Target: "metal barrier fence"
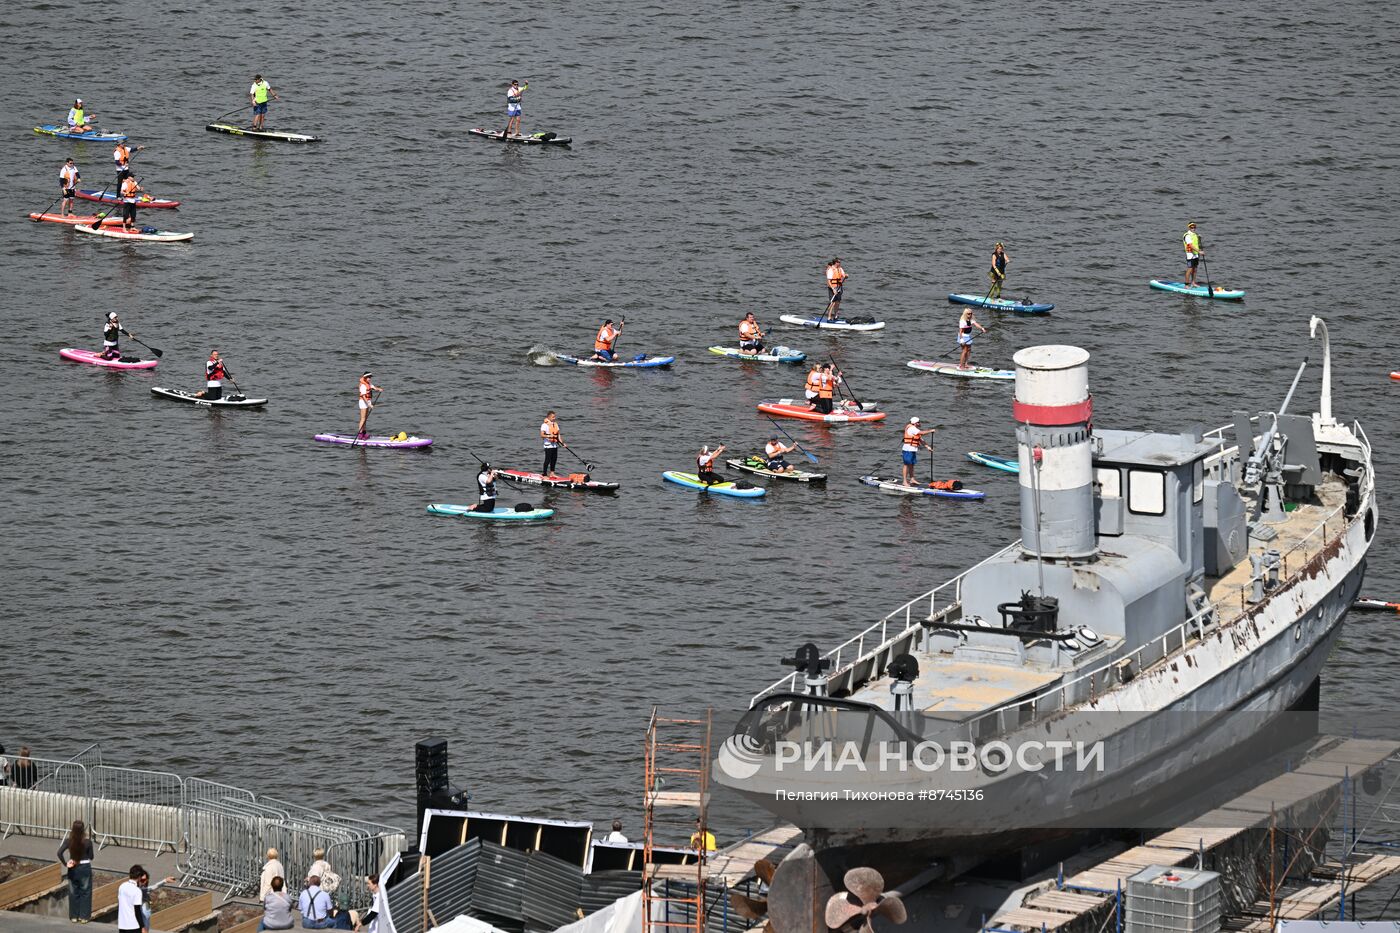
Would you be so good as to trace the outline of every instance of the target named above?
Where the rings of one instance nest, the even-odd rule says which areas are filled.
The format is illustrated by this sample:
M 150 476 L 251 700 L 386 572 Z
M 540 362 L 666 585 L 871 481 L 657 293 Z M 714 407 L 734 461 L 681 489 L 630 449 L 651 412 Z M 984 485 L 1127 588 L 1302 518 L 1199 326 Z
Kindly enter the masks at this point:
M 335 816 L 222 783 L 163 772 L 102 765 L 100 748 L 94 744 L 68 761 L 32 758 L 19 781 L 0 787 L 0 839 L 18 834 L 62 839 L 76 819 L 87 822 L 96 846 L 119 845 L 174 852 L 184 881 L 235 894 L 255 894 L 268 847 L 277 848 L 286 871 L 287 889 L 299 892 L 317 849 L 326 849 L 326 858 L 342 881 L 335 898 L 346 907 L 366 908 L 372 900 L 363 876 L 378 873 L 405 843 L 404 832 L 388 825 Z

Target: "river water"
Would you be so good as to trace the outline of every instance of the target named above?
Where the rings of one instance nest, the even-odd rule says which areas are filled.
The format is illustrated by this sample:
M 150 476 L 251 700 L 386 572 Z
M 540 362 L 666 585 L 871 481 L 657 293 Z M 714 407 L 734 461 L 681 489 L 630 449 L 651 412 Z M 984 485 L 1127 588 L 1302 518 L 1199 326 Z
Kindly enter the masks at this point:
M 1369 593 L 1400 596 L 1393 516 L 1400 333 L 1395 327 L 1397 158 L 1396 7 L 1346 2 L 1292 14 L 1260 2 L 1167 9 L 1115 1 L 1042 7 L 718 3 L 689 10 L 634 0 L 580 0 L 564 5 L 308 2 L 260 8 L 215 2 L 14 3 L 3 12 L 6 130 L 0 141 L 15 216 L 0 228 L 6 334 L 0 364 L 10 442 L 5 446 L 7 623 L 2 742 L 61 757 L 99 739 L 109 762 L 197 774 L 373 819 L 411 820 L 412 742 L 433 734 L 451 740 L 453 773 L 482 809 L 640 823 L 641 743 L 651 705 L 679 714 L 742 708 L 803 640 L 828 647 L 1016 537 L 1016 480 L 963 461 L 966 450 L 1014 451 L 1007 384 L 957 384 L 903 366 L 950 350 L 957 313 L 946 293 L 983 290 L 990 244 L 1004 239 L 1012 259 L 1009 291 L 1056 303 L 1048 319 L 987 315 L 976 359 L 1003 365 L 1023 345 L 1069 342 L 1089 349 L 1098 424 L 1174 431 L 1226 423 L 1235 407 L 1275 409 L 1305 354 L 1310 314 L 1332 325 L 1336 413 L 1362 419 L 1375 446 L 1384 521 L 1370 563 Z M 707 499 L 659 481 L 708 441 L 748 451 L 772 432 L 753 404 L 801 391 L 801 371 L 713 358 L 746 310 L 811 355 L 838 352 L 855 391 L 892 411 L 890 424 L 829 429 L 787 425 L 832 474 L 827 488 L 780 487 L 762 501 Z M 109 127 L 133 133 L 142 184 L 186 205 L 148 219 L 197 234 L 191 245 L 126 244 L 18 219 L 49 201 L 63 156 L 75 155 L 88 183 L 110 178 L 110 148 L 29 135 L 29 126 L 62 117 L 75 94 Z M 623 490 L 614 498 L 512 491 L 506 502 L 548 500 L 559 512 L 547 525 L 483 527 L 423 513 L 429 501 L 472 502 L 473 453 L 536 469 L 544 409 L 558 409 L 565 437 Z M 1335 710 L 1400 703 L 1395 620 L 1355 616 L 1326 673 L 1322 702 Z M 884 497 L 855 481 L 875 461 L 895 469 L 900 423 L 914 413 L 937 425 L 935 471 L 988 491 L 984 504 Z M 532 349 L 585 350 L 602 316 L 628 320 L 620 350 L 678 354 L 671 371 L 604 373 L 532 365 Z M 328 448 L 310 441 L 317 431 L 354 429 L 354 381 L 367 368 L 386 391 L 371 426 L 435 436 L 431 453 Z M 316 146 L 281 146 L 204 132 L 204 124 L 240 104 L 255 70 L 281 91 L 269 124 L 324 136 Z M 221 349 L 243 390 L 273 399 L 264 412 L 209 412 L 152 398 L 151 385 L 197 386 L 208 350 Z M 823 264 L 835 255 L 850 273 L 845 311 L 888 320 L 879 335 L 828 337 L 778 325 L 778 314 L 821 309 Z M 116 373 L 59 362 L 61 346 L 94 346 L 107 309 L 165 355 L 156 371 Z M 1242 306 L 1150 292 L 1150 276 L 1180 277 L 1179 238 L 1188 220 L 1199 222 L 1214 280 L 1250 290 Z M 503 88 L 512 76 L 527 81 L 525 128 L 573 135 L 572 150 L 509 147 L 466 136 L 471 125 L 503 126 Z M 1320 370 L 1310 366 L 1294 407 L 1312 409 Z

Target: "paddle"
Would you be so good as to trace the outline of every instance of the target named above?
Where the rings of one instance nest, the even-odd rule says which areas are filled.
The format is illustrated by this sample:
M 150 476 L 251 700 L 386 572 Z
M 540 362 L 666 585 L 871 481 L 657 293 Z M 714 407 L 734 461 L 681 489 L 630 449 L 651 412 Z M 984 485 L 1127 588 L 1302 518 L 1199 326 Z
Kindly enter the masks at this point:
M 808 451 L 779 425 L 775 420 L 770 417 L 765 415 L 772 424 L 786 437 L 794 444 L 796 448 L 804 454 L 811 463 L 818 464 L 819 462 L 818 458 Z
M 212 122 L 218 123 L 235 114 L 247 109 L 250 109 L 253 105 L 251 102 L 250 104 L 244 105 L 217 118 Z
M 95 221 L 90 225 L 90 229 L 96 230 L 101 226 L 103 219 L 107 216 L 107 212 L 98 210 L 95 214 Z M 110 181 L 104 187 L 97 200 L 98 205 L 103 203 L 107 191 L 111 185 Z
M 225 376 L 232 384 L 238 397 L 245 397 L 233 376 L 225 370 Z
M 1207 280 L 1206 284 L 1208 296 L 1213 295 L 1214 291 L 1207 263 L 1203 251 L 1200 256 L 1201 260 L 1201 264 L 1206 276 Z
M 865 410 L 863 404 L 857 396 L 848 381 L 840 371 L 840 366 L 831 354 L 827 357 L 838 370 L 837 376 L 838 380 L 836 384 L 838 391 L 845 385 L 845 391 L 861 410 Z
M 940 355 L 939 359 L 944 359 L 948 358 L 954 354 L 960 352 L 963 344 L 957 343 L 952 350 Z M 991 329 L 989 327 L 985 327 L 981 329 L 984 334 Z M 992 321 L 993 325 L 996 321 Z
M 121 329 L 121 333 L 144 347 L 151 352 L 158 358 L 163 357 L 163 350 L 149 346 L 125 329 Z
M 365 413 L 364 428 L 364 432 L 366 441 L 369 437 L 368 426 L 368 420 L 379 400 L 383 390 L 373 391 L 369 410 Z M 357 431 L 356 435 L 352 440 L 350 446 L 355 446 L 360 439 Z
M 560 446 L 567 450 L 585 466 L 585 471 L 591 473 L 594 468 L 594 464 L 586 460 L 579 455 L 570 447 L 568 445 L 561 442 Z
M 46 208 L 43 211 L 39 212 L 40 216 L 36 217 L 30 217 L 31 222 L 39 223 L 42 219 L 42 215 L 47 214 L 51 211 L 53 206 L 63 199 L 63 195 L 61 195 L 57 198 Z

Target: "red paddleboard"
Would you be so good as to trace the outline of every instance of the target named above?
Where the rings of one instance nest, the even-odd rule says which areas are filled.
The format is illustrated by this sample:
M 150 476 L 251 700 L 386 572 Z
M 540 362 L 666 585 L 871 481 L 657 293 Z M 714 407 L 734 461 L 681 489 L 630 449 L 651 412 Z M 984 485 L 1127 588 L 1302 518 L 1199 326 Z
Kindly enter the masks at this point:
M 117 204 L 121 203 L 121 197 L 118 193 L 110 191 L 104 192 L 100 189 L 77 189 L 76 193 L 78 198 L 91 201 L 97 201 L 102 203 Z M 181 202 L 177 200 L 159 198 L 143 193 L 139 197 L 135 205 L 139 208 L 157 208 L 170 209 L 177 208 Z
M 885 412 L 861 410 L 848 403 L 834 408 L 832 414 L 825 414 L 809 409 L 803 401 L 781 399 L 765 401 L 756 406 L 759 411 L 776 416 L 827 423 L 864 422 L 875 422 L 886 418 Z
M 99 221 L 98 216 L 90 216 L 67 215 L 55 213 L 30 213 L 28 216 L 31 221 L 42 221 L 74 225 L 85 225 L 90 226 Z M 118 216 L 108 216 L 101 218 L 101 224 L 109 226 L 120 226 L 123 220 Z

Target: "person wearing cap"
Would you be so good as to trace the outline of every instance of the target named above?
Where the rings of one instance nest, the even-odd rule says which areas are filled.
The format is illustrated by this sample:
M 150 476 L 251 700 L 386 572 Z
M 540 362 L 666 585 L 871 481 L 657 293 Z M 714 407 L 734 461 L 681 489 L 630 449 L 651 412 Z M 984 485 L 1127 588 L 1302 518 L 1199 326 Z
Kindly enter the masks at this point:
M 249 90 L 249 96 L 253 111 L 252 130 L 263 130 L 268 107 L 269 98 L 281 101 L 275 89 L 265 80 L 261 74 L 256 74 Z
M 508 124 L 502 136 L 520 136 L 520 123 L 523 111 L 522 106 L 523 93 L 528 89 L 528 82 L 522 87 L 518 80 L 512 80 L 507 91 L 507 110 Z
M 991 281 L 991 287 L 988 294 L 988 299 L 1000 298 L 1006 277 L 1006 270 L 1009 263 L 1009 258 L 1002 242 L 998 241 L 994 246 L 991 258 L 991 264 L 988 275 Z
M 923 438 L 934 433 L 936 429 L 920 430 L 920 417 L 912 416 L 903 431 L 902 450 L 902 483 L 906 486 L 912 486 L 917 483 L 914 475 L 918 451 L 922 447 L 932 452 L 932 446 Z
M 615 360 L 613 348 L 625 325 L 625 318 L 615 328 L 612 319 L 605 319 L 595 338 L 595 347 L 591 359 L 595 361 L 611 362 Z
M 825 315 L 826 320 L 837 320 L 839 316 L 839 309 L 843 294 L 843 288 L 847 275 L 842 266 L 839 258 L 833 258 L 827 265 L 825 272 L 825 279 L 828 295 L 828 303 Z
M 776 436 L 770 436 L 765 445 L 765 463 L 767 470 L 786 473 L 794 472 L 795 468 L 785 460 L 785 454 L 796 449 L 795 445 L 791 446 L 782 444 Z
M 72 216 L 73 199 L 76 195 L 76 187 L 81 178 L 80 173 L 72 157 L 66 159 L 65 163 L 61 168 L 59 173 L 62 196 L 61 212 L 67 216 Z
M 471 508 L 472 511 L 489 513 L 494 511 L 497 497 L 496 479 L 498 474 L 488 462 L 482 462 L 476 478 L 476 482 L 478 489 L 479 502 Z
M 212 350 L 206 364 L 206 385 L 203 390 L 195 394 L 196 397 L 217 400 L 222 398 L 223 379 L 231 378 L 217 350 Z
M 721 453 L 726 449 L 725 445 L 721 444 L 713 449 L 704 444 L 696 459 L 698 480 L 708 486 L 726 482 L 725 478 L 714 470 Z
M 372 372 L 365 371 L 360 378 L 358 388 L 359 421 L 357 431 L 357 438 L 362 440 L 368 437 L 366 430 L 367 419 L 374 406 L 375 393 L 381 393 L 385 390 L 371 382 Z
M 119 336 L 124 333 L 129 336 L 135 336 L 128 331 L 124 330 L 119 319 L 116 311 L 108 312 L 103 329 L 103 349 L 100 357 L 109 360 L 116 360 L 121 358 L 121 353 L 119 347 Z
M 1185 275 L 1185 286 L 1192 287 L 1196 285 L 1196 277 L 1197 267 L 1203 254 L 1199 236 L 1196 231 L 1196 223 L 1190 221 L 1182 238 L 1183 246 L 1185 251 L 1187 267 Z
M 143 151 L 146 147 L 138 145 L 134 149 L 126 144 L 125 141 L 117 141 L 114 146 L 113 157 L 117 184 L 119 184 L 132 174 L 130 167 L 130 162 L 133 152 Z
M 67 124 L 70 131 L 80 133 L 93 131 L 95 128 L 91 125 L 93 118 L 86 114 L 82 99 L 75 99 L 74 104 L 67 117 Z

